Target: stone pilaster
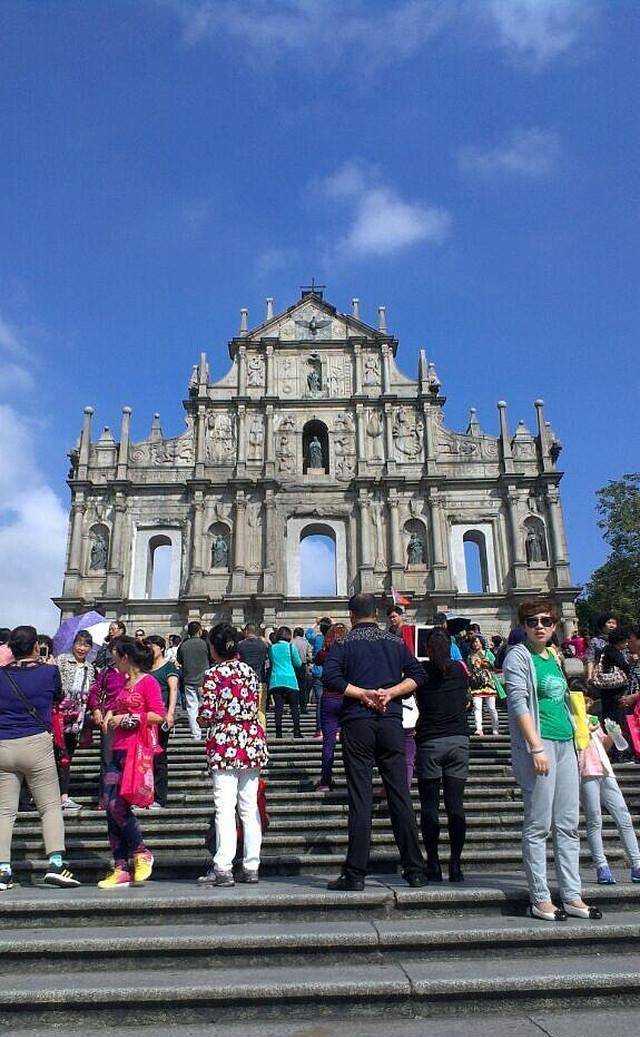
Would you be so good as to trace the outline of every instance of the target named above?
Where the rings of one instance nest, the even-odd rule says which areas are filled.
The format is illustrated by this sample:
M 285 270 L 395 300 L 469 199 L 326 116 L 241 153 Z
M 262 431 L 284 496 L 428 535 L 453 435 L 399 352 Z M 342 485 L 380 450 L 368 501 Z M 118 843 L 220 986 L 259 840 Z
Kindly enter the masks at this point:
M 353 344 L 354 366 L 354 393 L 357 395 L 362 393 L 363 389 L 362 351 L 361 344 L 358 342 Z
M 246 356 L 246 346 L 241 344 L 238 348 L 238 393 L 241 397 L 246 395 L 247 381 Z
M 388 344 L 384 343 L 381 348 L 382 358 L 382 391 L 385 395 L 391 393 L 391 352 Z
M 268 478 L 273 478 L 275 471 L 275 453 L 274 430 L 274 409 L 272 404 L 266 404 L 266 411 L 265 448 L 265 473 Z
M 79 490 L 74 492 L 71 511 L 70 531 L 68 549 L 67 565 L 64 582 L 63 595 L 75 596 L 78 592 L 81 580 L 82 548 L 82 541 L 84 521 L 86 506 L 84 491 Z
M 122 416 L 120 440 L 118 456 L 116 479 L 119 481 L 126 480 L 128 472 L 128 460 L 130 431 L 131 407 L 125 406 L 122 410 Z
M 274 491 L 268 488 L 265 493 L 264 508 L 265 521 L 264 532 L 264 544 L 265 564 L 263 582 L 263 589 L 265 593 L 271 593 L 275 590 L 276 568 L 276 532 L 275 528 L 276 514 L 276 505 Z
M 360 587 L 362 591 L 368 591 L 372 589 L 372 577 L 373 567 L 371 547 L 371 538 L 369 504 L 368 494 L 366 490 L 360 489 L 357 504 L 359 516 L 360 560 Z
M 87 480 L 91 440 L 91 426 L 94 410 L 90 405 L 84 408 L 83 424 L 80 438 L 78 468 L 77 475 L 78 480 Z
M 432 557 L 433 589 L 438 590 L 450 589 L 451 581 L 449 572 L 448 551 L 446 543 L 446 520 L 444 514 L 441 496 L 437 489 L 431 489 L 427 497 L 430 519 Z
M 109 566 L 106 584 L 106 596 L 110 598 L 117 597 L 121 598 L 125 597 L 123 583 L 124 570 L 123 547 L 123 539 L 127 502 L 125 493 L 119 489 L 115 495 L 113 524 L 111 538 Z
M 206 432 L 206 409 L 204 404 L 199 404 L 197 409 L 196 418 L 196 463 L 195 470 L 196 478 L 204 478 L 204 471 L 206 452 L 205 442 Z
M 275 394 L 275 372 L 274 349 L 273 345 L 266 345 L 266 395 L 272 398 Z
M 524 546 L 522 530 L 523 526 L 523 520 L 520 496 L 515 486 L 506 485 L 505 494 L 507 513 L 507 522 L 511 562 L 511 584 L 514 589 L 526 588 L 529 582 L 528 577 L 528 567 L 524 551 Z
M 569 566 L 567 555 L 563 516 L 560 501 L 558 486 L 551 485 L 546 487 L 545 494 L 545 500 L 548 517 L 547 526 L 550 532 L 551 554 L 554 573 L 554 580 L 556 587 L 567 587 L 571 585 Z
M 235 505 L 234 540 L 234 560 L 232 580 L 232 589 L 236 592 L 245 590 L 246 554 L 246 507 L 247 503 L 244 491 L 237 491 Z
M 399 503 L 397 496 L 397 491 L 390 489 L 388 499 L 391 558 L 392 579 L 395 586 L 404 571 L 404 565 L 403 548 L 400 528 Z
M 244 474 L 246 462 L 246 408 L 245 404 L 239 404 L 237 410 L 237 463 L 239 474 Z
M 388 474 L 393 474 L 396 468 L 395 455 L 395 446 L 393 436 L 393 409 L 390 403 L 384 403 L 384 410 L 385 435 L 386 457 L 386 469 Z
M 205 565 L 204 552 L 205 543 L 204 522 L 204 496 L 202 490 L 196 490 L 194 494 L 192 514 L 191 561 L 191 570 L 189 580 L 189 590 L 191 594 L 197 594 L 202 592 L 202 584 Z

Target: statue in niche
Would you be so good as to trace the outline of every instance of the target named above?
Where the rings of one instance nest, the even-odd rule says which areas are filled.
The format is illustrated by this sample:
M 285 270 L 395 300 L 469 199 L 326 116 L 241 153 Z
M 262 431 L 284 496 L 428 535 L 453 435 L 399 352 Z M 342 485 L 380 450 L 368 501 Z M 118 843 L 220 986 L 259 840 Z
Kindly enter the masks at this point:
M 106 537 L 101 532 L 94 532 L 90 555 L 90 570 L 103 570 L 107 568 L 108 554 L 108 546 Z
M 249 460 L 262 460 L 264 437 L 264 430 L 262 420 L 259 415 L 255 415 L 249 428 L 248 440 L 249 446 L 248 456 Z
M 543 533 L 541 528 L 530 525 L 528 525 L 525 541 L 526 556 L 528 564 L 535 563 L 546 562 L 546 547 Z
M 308 444 L 308 464 L 311 469 L 324 469 L 324 463 L 322 445 L 316 435 Z
M 365 357 L 364 363 L 363 382 L 364 386 L 376 386 L 380 384 L 380 371 L 378 358 L 374 354 L 370 354 Z
M 383 424 L 380 416 L 377 411 L 373 411 L 368 420 L 366 426 L 366 432 L 369 443 L 369 458 L 374 461 L 379 460 L 384 460 L 383 429 Z
M 425 561 L 424 543 L 416 532 L 412 532 L 407 547 L 407 556 L 409 565 L 423 565 Z
M 226 538 L 221 534 L 216 534 L 213 538 L 212 544 L 211 561 L 212 568 L 216 569 L 221 568 L 228 568 L 228 560 L 229 550 Z
M 315 394 L 319 393 L 321 389 L 321 381 L 320 374 L 316 367 L 312 367 L 307 376 L 307 385 L 310 393 Z
M 264 387 L 264 363 L 262 357 L 253 354 L 248 361 L 247 368 L 247 386 L 252 387 Z

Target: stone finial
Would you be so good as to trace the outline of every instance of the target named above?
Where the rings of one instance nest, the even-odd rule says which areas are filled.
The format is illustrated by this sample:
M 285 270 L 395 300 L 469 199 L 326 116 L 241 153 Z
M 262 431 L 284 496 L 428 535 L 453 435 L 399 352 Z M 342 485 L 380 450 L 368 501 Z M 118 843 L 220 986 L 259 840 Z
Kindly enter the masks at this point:
M 469 414 L 469 421 L 467 429 L 467 435 L 477 436 L 480 435 L 480 428 L 477 416 L 477 411 L 475 407 L 471 407 Z
M 274 301 L 272 297 L 268 297 L 266 300 L 266 318 L 264 318 L 268 321 L 273 319 L 274 313 L 273 305 Z
M 387 332 L 386 313 L 386 306 L 378 306 L 378 330 L 385 333 Z
M 153 415 L 152 426 L 152 431 L 160 430 L 160 413 L 155 411 Z
M 351 299 L 352 307 L 352 315 L 355 319 L 359 319 L 359 305 L 360 299 L 355 297 Z
M 197 387 L 198 381 L 198 365 L 194 363 L 188 385 L 189 389 L 193 389 Z
M 419 351 L 418 379 L 421 390 L 428 388 L 428 373 L 429 367 L 425 349 L 421 348 Z
M 92 416 L 94 413 L 94 409 L 92 406 L 88 405 L 84 407 L 84 414 L 87 415 Z
M 441 385 L 441 383 L 436 371 L 434 362 L 428 362 L 428 380 L 429 390 L 432 395 L 438 395 Z
M 248 309 L 243 307 L 240 311 L 240 335 L 246 335 L 248 331 Z
M 102 433 L 100 437 L 99 443 L 103 444 L 108 444 L 110 445 L 114 443 L 114 440 L 109 425 L 104 425 Z

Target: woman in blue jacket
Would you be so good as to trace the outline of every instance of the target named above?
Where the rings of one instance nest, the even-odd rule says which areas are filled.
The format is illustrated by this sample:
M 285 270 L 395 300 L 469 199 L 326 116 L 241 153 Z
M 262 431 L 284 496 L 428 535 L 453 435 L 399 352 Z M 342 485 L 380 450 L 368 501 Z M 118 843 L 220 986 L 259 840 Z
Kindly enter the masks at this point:
M 299 686 L 295 670 L 302 667 L 302 661 L 296 647 L 292 643 L 292 630 L 286 626 L 281 626 L 276 633 L 276 641 L 268 649 L 270 667 L 269 676 L 269 692 L 273 696 L 275 716 L 276 738 L 282 738 L 282 723 L 285 703 L 288 703 L 292 718 L 295 738 L 301 738 L 299 698 Z

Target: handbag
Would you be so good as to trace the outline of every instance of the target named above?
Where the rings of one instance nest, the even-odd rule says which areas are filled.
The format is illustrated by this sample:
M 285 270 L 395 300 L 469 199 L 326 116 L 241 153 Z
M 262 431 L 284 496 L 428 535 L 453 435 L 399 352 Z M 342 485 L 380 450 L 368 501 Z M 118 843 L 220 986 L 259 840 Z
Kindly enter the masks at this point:
M 626 686 L 627 682 L 627 678 L 623 670 L 613 664 L 611 670 L 605 671 L 603 666 L 602 656 L 596 666 L 592 675 L 591 682 L 592 686 L 601 691 L 612 691 L 619 690 Z
M 153 804 L 155 795 L 153 762 L 154 758 L 154 749 L 150 731 L 144 713 L 139 728 L 127 749 L 120 785 L 120 796 L 132 806 L 145 808 Z

